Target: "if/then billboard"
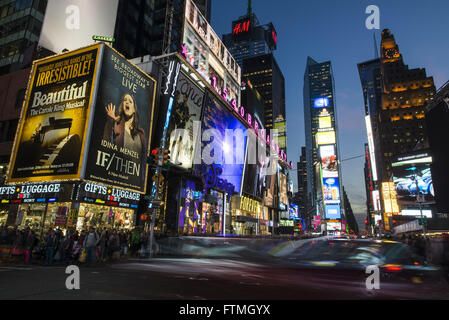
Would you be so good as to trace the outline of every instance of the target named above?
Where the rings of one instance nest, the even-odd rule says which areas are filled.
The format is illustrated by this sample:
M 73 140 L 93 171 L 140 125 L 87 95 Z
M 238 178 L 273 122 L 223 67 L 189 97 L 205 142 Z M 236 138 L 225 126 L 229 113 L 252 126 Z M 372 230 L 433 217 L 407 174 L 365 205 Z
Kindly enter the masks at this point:
M 148 149 L 152 127 L 156 82 L 113 49 L 104 44 L 98 44 L 35 62 L 28 87 L 26 102 L 22 111 L 22 116 L 12 155 L 8 183 L 23 183 L 41 181 L 88 180 L 145 194 Z

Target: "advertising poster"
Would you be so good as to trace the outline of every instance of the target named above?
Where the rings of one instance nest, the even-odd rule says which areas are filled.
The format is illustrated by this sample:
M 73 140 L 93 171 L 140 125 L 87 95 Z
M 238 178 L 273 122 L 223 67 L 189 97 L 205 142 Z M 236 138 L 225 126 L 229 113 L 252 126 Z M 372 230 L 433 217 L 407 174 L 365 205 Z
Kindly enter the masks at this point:
M 277 188 L 277 182 L 278 180 L 277 175 L 277 171 L 275 174 L 269 175 L 266 176 L 266 180 L 267 188 L 266 190 L 264 202 L 266 206 L 273 208 L 275 207 L 275 202 L 274 195 L 275 191 Z
M 395 185 L 397 195 L 397 199 L 400 205 L 416 205 L 418 198 L 418 190 L 420 197 L 420 202 L 430 204 L 435 203 L 435 196 L 432 178 L 431 169 L 432 158 L 426 154 L 423 156 L 419 156 L 413 159 L 397 162 L 392 164 L 393 174 L 393 178 Z
M 341 219 L 341 210 L 339 205 L 326 205 L 325 208 L 325 215 L 326 219 L 334 220 L 339 219 Z
M 167 132 L 167 141 L 166 145 L 170 151 L 170 162 L 175 165 L 188 169 L 192 168 L 196 139 L 194 139 L 194 121 L 200 121 L 204 98 L 204 91 L 191 81 L 181 72 L 178 77 L 178 82 L 176 88 L 169 126 Z
M 294 220 L 298 220 L 300 219 L 299 214 L 299 210 L 298 206 L 294 204 L 290 204 L 289 211 L 289 218 Z
M 92 1 L 82 0 L 48 0 L 47 6 L 39 42 L 39 46 L 43 47 L 55 53 L 60 53 L 65 49 L 70 50 L 74 50 L 94 43 L 91 37 L 95 35 L 107 37 L 114 37 L 116 20 L 119 0 L 96 0 Z
M 285 207 L 280 209 L 284 210 L 287 205 L 289 204 L 287 192 L 287 178 L 285 174 L 281 172 L 279 172 L 279 183 L 280 203 L 282 203 Z
M 326 131 L 322 132 L 318 132 L 316 135 L 316 144 L 319 145 L 336 144 L 336 136 L 335 131 Z
M 38 61 L 34 65 L 28 90 L 28 94 L 24 109 L 22 111 L 22 119 L 12 154 L 9 182 L 41 182 L 62 179 L 79 179 L 84 145 L 97 66 L 99 56 L 100 46 L 92 46 L 80 50 Z
M 327 146 L 320 146 L 320 153 L 322 169 L 322 176 L 326 178 L 338 178 L 338 169 L 337 158 L 334 145 L 331 145 Z
M 221 184 L 227 185 L 232 184 L 235 192 L 240 193 L 245 157 L 247 139 L 246 134 L 246 128 L 226 107 L 222 105 L 214 98 L 207 94 L 202 125 L 202 136 L 203 138 L 201 151 L 202 159 L 201 164 L 196 165 L 198 171 L 206 172 L 210 166 L 214 166 L 214 176 L 213 180 L 217 181 L 222 180 Z
M 266 149 L 259 140 L 254 137 L 253 139 L 248 139 L 248 143 L 246 161 L 244 177 L 244 181 L 242 189 L 242 192 L 256 197 L 262 199 L 263 197 L 263 189 L 265 185 L 265 176 L 264 171 L 267 171 L 270 162 L 269 157 L 266 156 Z
M 330 203 L 332 202 L 336 203 L 339 203 L 340 199 L 340 195 L 339 180 L 338 178 L 323 178 L 323 198 L 326 203 Z
M 88 153 L 85 175 L 86 180 L 98 182 L 137 192 L 144 193 L 146 186 L 147 165 L 148 149 L 152 127 L 155 91 L 155 81 L 105 44 L 97 95 L 92 122 L 93 126 Z

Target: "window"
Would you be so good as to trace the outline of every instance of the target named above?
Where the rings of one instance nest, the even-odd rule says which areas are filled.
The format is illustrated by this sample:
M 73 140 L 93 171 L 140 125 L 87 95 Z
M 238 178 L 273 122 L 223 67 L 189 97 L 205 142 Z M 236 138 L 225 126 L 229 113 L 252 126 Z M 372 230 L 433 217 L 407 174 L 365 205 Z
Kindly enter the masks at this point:
M 20 89 L 17 94 L 15 105 L 15 109 L 21 109 L 24 101 L 25 95 L 26 90 L 24 89 Z

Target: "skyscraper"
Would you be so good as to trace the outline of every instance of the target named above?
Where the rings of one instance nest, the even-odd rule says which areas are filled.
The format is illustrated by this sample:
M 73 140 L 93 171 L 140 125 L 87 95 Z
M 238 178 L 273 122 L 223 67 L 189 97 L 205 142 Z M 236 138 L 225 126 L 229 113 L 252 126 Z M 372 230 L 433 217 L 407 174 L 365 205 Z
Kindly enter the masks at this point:
M 115 32 L 115 37 L 116 41 L 114 47 L 120 52 L 130 59 L 146 55 L 157 56 L 173 52 L 179 52 L 182 44 L 182 34 L 184 19 L 185 0 L 157 0 L 153 1 L 133 0 L 120 0 L 118 10 Z M 207 21 L 210 21 L 211 11 L 211 0 L 192 0 L 196 5 Z
M 336 113 L 333 72 L 330 61 L 319 63 L 308 56 L 304 79 L 304 89 L 303 87 L 306 148 L 307 172 L 308 179 L 307 184 L 309 207 L 314 215 L 320 215 L 322 219 L 333 220 L 340 219 L 343 211 L 341 192 L 342 185 L 339 162 L 337 114 Z
M 259 92 L 261 95 L 265 105 L 265 112 L 264 116 L 265 120 L 265 126 L 267 130 L 274 129 L 278 129 L 278 146 L 286 152 L 286 123 L 285 100 L 285 79 L 273 55 L 274 54 L 269 54 L 243 59 L 243 76 L 248 79 Z
M 382 198 L 384 227 L 386 231 L 392 231 L 392 216 L 401 213 L 401 209 L 409 208 L 404 202 L 397 201 L 397 185 L 395 191 L 392 162 L 415 158 L 418 151 L 429 148 L 425 116 L 425 107 L 432 102 L 436 90 L 434 84 L 433 78 L 426 75 L 425 69 L 410 69 L 404 62 L 398 46 L 393 35 L 388 28 L 382 31 L 381 50 L 382 97 L 382 107 L 379 113 L 377 126 L 379 131 L 381 162 L 382 171 L 379 178 L 382 182 Z
M 47 3 L 47 0 L 18 0 L 14 1 L 0 1 L 0 74 L 6 74 L 21 69 L 28 50 L 32 53 L 34 48 L 30 49 L 39 39 Z M 30 58 L 33 54 L 29 54 Z
M 367 195 L 367 202 L 368 220 L 370 224 L 376 222 L 375 214 L 379 214 L 380 208 L 377 201 L 379 194 L 379 177 L 381 174 L 381 165 L 380 140 L 378 122 L 378 117 L 382 107 L 382 86 L 381 59 L 375 59 L 360 63 L 357 65 L 363 92 L 365 115 L 365 119 L 368 142 L 365 146 L 365 184 Z
M 309 227 L 312 219 L 312 217 L 308 215 L 307 187 L 307 180 L 308 182 L 307 173 L 306 151 L 306 147 L 301 147 L 301 155 L 298 163 L 297 164 L 298 193 L 295 200 L 299 208 L 299 212 L 301 216 L 306 222 L 306 226 Z
M 252 12 L 248 12 L 247 15 L 241 17 L 232 23 L 232 33 L 223 35 L 223 41 L 236 60 L 236 62 L 243 66 L 243 60 L 246 58 L 262 55 L 271 54 L 277 47 L 277 33 L 272 23 L 261 25 L 256 15 Z
M 382 109 L 380 113 L 380 121 L 379 125 L 382 157 L 382 181 L 388 181 L 392 178 L 391 161 L 395 155 L 402 154 L 423 148 L 428 144 L 427 137 L 425 119 L 425 106 L 431 102 L 436 91 L 433 79 L 433 77 L 428 77 L 424 68 L 420 69 L 411 69 L 404 64 L 403 57 L 396 42 L 394 37 L 388 29 L 382 30 L 381 53 L 382 83 L 383 87 L 382 102 Z
M 261 25 L 256 15 L 252 12 L 251 5 L 251 1 L 249 1 L 247 14 L 232 22 L 232 32 L 228 34 L 223 35 L 223 42 L 226 46 L 237 62 L 242 68 L 242 75 L 252 83 L 254 88 L 258 90 L 265 105 L 264 120 L 266 130 L 277 129 L 278 146 L 287 154 L 286 125 L 285 98 L 285 80 L 281 70 L 273 54 L 277 47 L 277 33 L 272 23 Z M 246 94 L 242 91 L 242 95 Z

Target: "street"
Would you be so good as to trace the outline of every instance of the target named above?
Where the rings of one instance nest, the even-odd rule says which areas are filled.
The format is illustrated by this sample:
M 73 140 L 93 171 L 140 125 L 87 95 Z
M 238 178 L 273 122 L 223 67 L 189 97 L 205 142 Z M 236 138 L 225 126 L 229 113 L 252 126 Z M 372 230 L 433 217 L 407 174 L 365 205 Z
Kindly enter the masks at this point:
M 0 299 L 43 300 L 157 300 L 292 300 L 347 299 L 449 299 L 449 291 L 437 291 L 418 285 L 412 292 L 409 285 L 405 286 L 382 283 L 380 290 L 366 290 L 365 279 L 358 276 L 352 277 L 329 270 L 305 270 L 283 265 L 226 259 L 157 258 L 156 258 L 149 261 L 131 261 L 127 263 L 106 265 L 95 267 L 80 267 L 80 290 L 67 290 L 65 283 L 70 274 L 65 274 L 65 266 L 0 266 Z

